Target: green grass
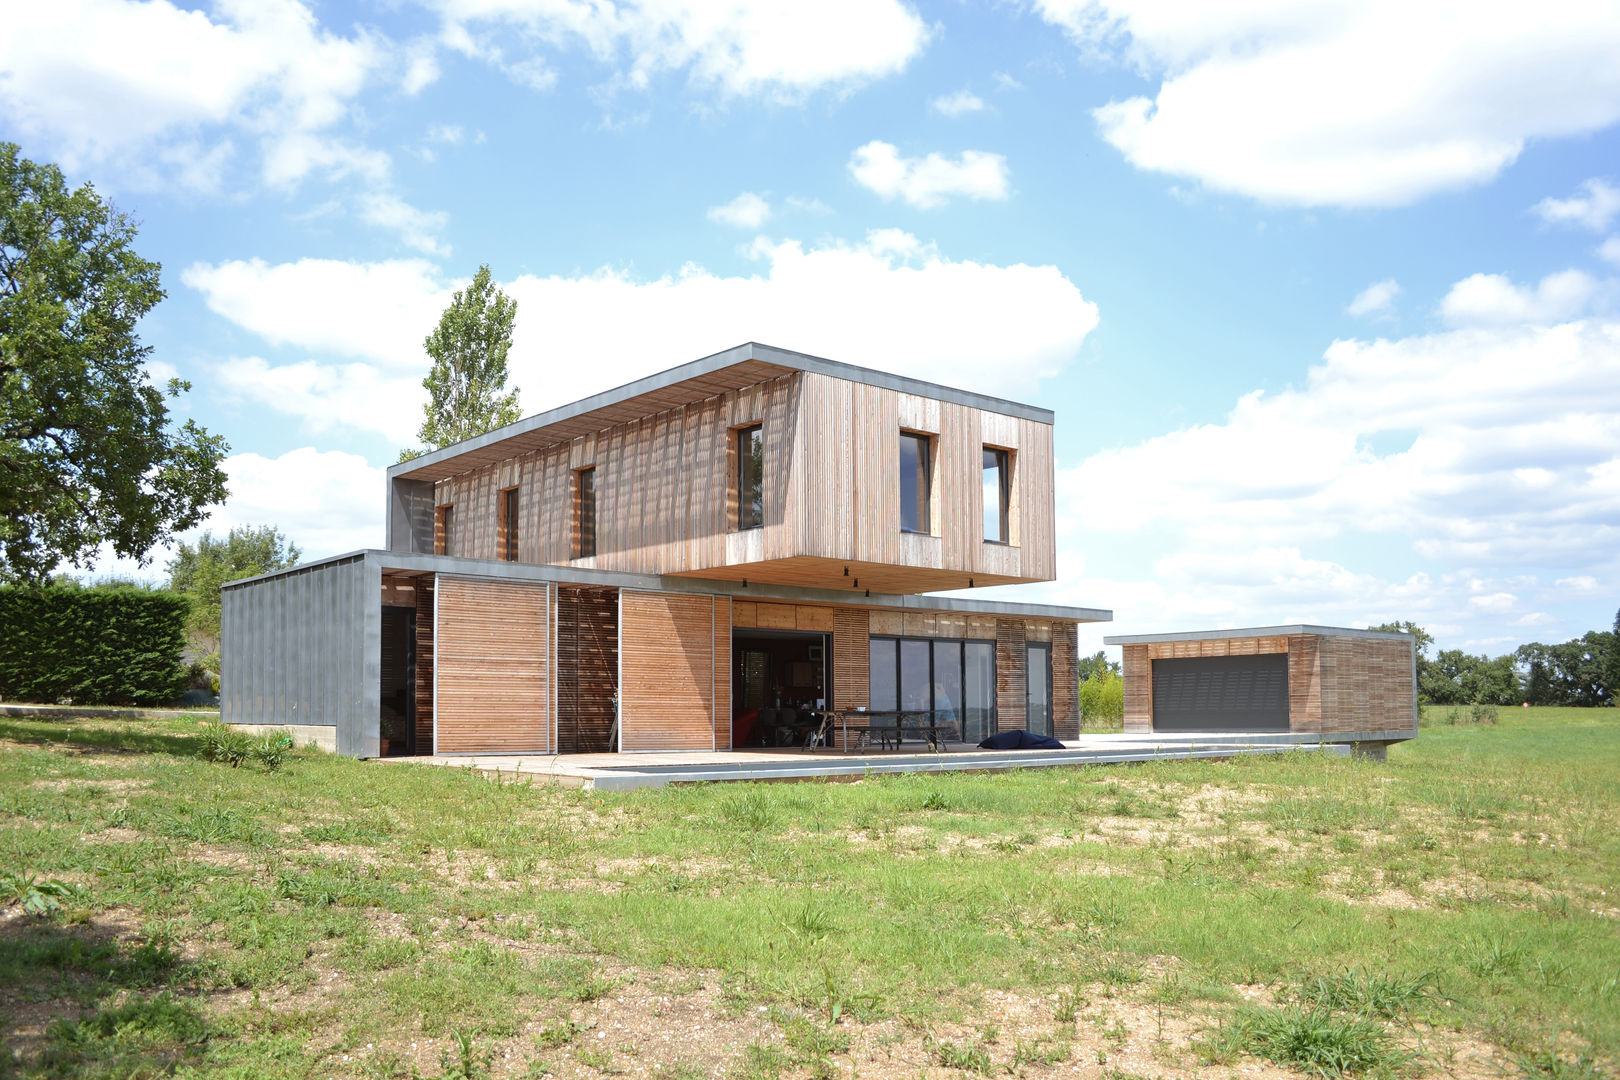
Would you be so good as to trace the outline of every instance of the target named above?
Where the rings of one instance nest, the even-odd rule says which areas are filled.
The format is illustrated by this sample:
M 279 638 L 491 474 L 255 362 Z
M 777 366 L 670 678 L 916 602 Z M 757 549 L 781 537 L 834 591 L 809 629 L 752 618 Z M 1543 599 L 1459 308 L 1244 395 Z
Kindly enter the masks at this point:
M 1304 1075 L 1438 1073 L 1450 1052 L 1480 1052 L 1507 1076 L 1612 1075 L 1620 1040 L 1620 710 L 1503 709 L 1497 723 L 1432 726 L 1379 763 L 1310 754 L 1141 766 L 897 777 L 847 784 L 703 785 L 616 795 L 503 783 L 454 769 L 368 764 L 295 750 L 274 771 L 203 761 L 206 726 L 196 719 L 0 718 L 0 863 L 12 884 L 0 929 L 0 1042 L 18 1054 L 0 1075 L 311 1077 L 647 1073 L 801 1077 L 846 1073 L 863 1053 L 955 1073 L 1040 1072 L 1094 1060 L 1115 1070 L 1180 1076 L 1204 1058 L 1266 1057 Z M 607 1006 L 636 1002 L 644 1039 L 677 1014 L 732 1033 L 714 1061 L 638 1055 L 591 1029 Z M 41 915 L 21 912 L 24 882 L 62 884 Z M 1024 1021 L 986 1038 L 1005 1001 L 1022 1002 Z M 1151 1063 L 1116 1066 L 1122 1046 Z

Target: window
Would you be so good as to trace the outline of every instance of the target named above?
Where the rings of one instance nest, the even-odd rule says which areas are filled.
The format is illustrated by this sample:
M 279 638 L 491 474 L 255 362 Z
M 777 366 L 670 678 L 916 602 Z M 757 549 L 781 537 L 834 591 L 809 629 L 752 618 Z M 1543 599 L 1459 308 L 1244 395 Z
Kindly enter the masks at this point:
M 763 449 L 762 426 L 758 424 L 737 430 L 737 529 L 744 530 L 761 527 L 763 523 Z
M 1009 457 L 1007 450 L 984 447 L 983 451 L 982 480 L 983 522 L 983 539 L 990 542 L 1009 543 L 1009 530 L 1008 521 L 1010 488 Z
M 930 532 L 931 438 L 926 435 L 902 431 L 900 435 L 900 523 L 902 531 L 925 533 Z
M 595 466 L 576 470 L 575 508 L 575 558 L 591 558 L 596 554 L 596 499 Z
M 454 505 L 445 505 L 436 508 L 435 533 L 435 554 L 442 555 L 453 555 L 455 550 L 453 539 Z
M 995 642 L 978 640 L 872 637 L 869 643 L 869 707 L 874 711 L 933 711 L 938 722 L 959 724 L 963 739 L 974 744 L 996 731 L 996 703 Z
M 1030 642 L 1026 646 L 1027 667 L 1026 672 L 1026 729 L 1037 734 L 1052 735 L 1051 694 L 1051 644 Z
M 497 535 L 500 558 L 506 561 L 518 561 L 518 489 L 514 487 L 501 490 L 498 508 L 498 523 Z

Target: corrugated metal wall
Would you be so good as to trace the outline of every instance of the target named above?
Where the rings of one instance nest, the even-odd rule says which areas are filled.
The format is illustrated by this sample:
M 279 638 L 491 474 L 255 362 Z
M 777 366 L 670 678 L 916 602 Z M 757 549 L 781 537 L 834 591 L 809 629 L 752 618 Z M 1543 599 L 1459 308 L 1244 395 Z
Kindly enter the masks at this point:
M 221 718 L 228 723 L 335 727 L 337 752 L 355 756 L 375 756 L 378 749 L 380 703 L 381 577 L 379 568 L 364 556 L 354 556 L 227 588 L 222 594 L 221 671 Z

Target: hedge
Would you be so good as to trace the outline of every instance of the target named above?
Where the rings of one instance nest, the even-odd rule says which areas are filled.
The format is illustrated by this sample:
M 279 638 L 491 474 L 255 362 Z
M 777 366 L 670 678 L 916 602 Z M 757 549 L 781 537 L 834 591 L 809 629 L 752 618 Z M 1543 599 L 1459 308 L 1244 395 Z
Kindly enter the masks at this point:
M 0 587 L 0 698 L 23 701 L 146 706 L 170 704 L 182 695 L 188 680 L 182 662 L 189 599 L 178 593 L 130 588 Z

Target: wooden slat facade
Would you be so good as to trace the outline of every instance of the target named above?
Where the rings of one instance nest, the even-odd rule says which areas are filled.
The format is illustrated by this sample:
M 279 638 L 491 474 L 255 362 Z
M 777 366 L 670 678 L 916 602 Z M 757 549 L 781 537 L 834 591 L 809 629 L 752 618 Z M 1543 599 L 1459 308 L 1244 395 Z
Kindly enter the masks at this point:
M 557 588 L 557 743 L 559 753 L 611 751 L 618 672 L 618 592 L 614 589 L 561 586 Z
M 415 709 L 416 753 L 429 754 L 433 750 L 434 704 L 434 664 L 435 582 L 432 574 L 419 579 L 415 591 L 416 619 L 416 686 Z
M 436 589 L 434 753 L 546 753 L 552 749 L 552 666 L 550 654 L 552 590 L 550 585 L 439 576 Z
M 683 574 L 799 586 L 871 589 L 888 595 L 1055 578 L 1055 521 L 1051 425 L 814 373 L 786 371 L 751 385 L 683 403 L 493 461 L 470 455 L 459 472 L 435 483 L 435 506 L 454 506 L 454 555 L 472 558 L 501 558 L 503 489 L 518 489 L 518 561 L 664 574 Z M 932 535 L 902 534 L 899 525 L 899 436 L 902 429 L 930 435 L 933 451 Z M 735 430 L 761 423 L 764 448 L 764 526 L 738 533 L 734 508 Z M 1011 470 L 1010 544 L 986 543 L 980 536 L 982 450 L 986 445 L 1008 450 Z M 589 560 L 573 560 L 573 471 L 595 466 L 598 504 L 596 555 Z
M 1053 735 L 1060 739 L 1079 737 L 1081 725 L 1078 694 L 1078 666 L 1077 623 L 1057 623 L 1049 625 L 1052 646 L 1051 661 Z
M 722 721 L 721 703 L 726 707 L 725 722 L 729 724 L 729 689 L 721 696 L 720 686 L 730 687 L 729 644 L 722 659 L 717 642 L 723 632 L 729 642 L 729 602 L 723 597 L 626 591 L 620 593 L 621 748 L 626 751 L 681 750 L 708 750 L 716 748 L 716 732 Z M 724 660 L 717 672 L 716 659 Z
M 1027 659 L 1025 625 L 1022 620 L 998 619 L 997 624 L 996 672 L 997 686 L 997 731 L 1024 730 L 1027 720 Z

